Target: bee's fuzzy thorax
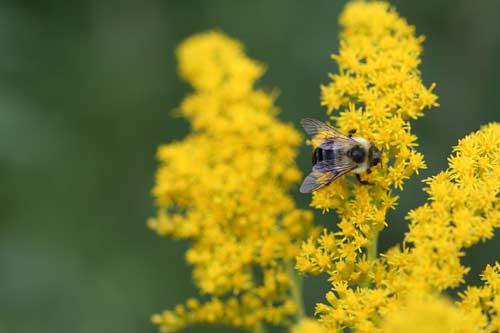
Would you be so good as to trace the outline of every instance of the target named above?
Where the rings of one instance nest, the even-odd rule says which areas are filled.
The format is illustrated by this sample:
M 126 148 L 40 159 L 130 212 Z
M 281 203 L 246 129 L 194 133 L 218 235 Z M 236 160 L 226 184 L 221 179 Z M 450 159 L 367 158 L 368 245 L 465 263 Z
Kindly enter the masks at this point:
M 363 148 L 367 150 L 370 148 L 370 144 L 365 138 L 359 137 L 353 137 L 352 139 L 358 142 L 362 147 Z
M 357 174 L 363 173 L 367 171 L 369 167 L 369 163 L 367 154 L 370 147 L 370 143 L 364 138 L 360 137 L 353 137 L 352 139 L 358 142 L 359 145 L 365 150 L 366 154 L 364 161 L 360 163 L 358 163 L 358 165 L 352 172 L 356 173 Z

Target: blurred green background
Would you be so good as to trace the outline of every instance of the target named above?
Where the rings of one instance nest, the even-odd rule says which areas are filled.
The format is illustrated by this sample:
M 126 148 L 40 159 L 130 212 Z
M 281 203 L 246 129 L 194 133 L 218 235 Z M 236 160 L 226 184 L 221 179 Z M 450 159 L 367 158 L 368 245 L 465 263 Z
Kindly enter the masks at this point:
M 93 332 L 156 332 L 148 320 L 152 313 L 171 307 L 196 293 L 183 257 L 187 243 L 159 238 L 146 228 L 145 220 L 155 212 L 150 194 L 156 166 L 155 152 L 158 145 L 182 138 L 188 131 L 187 121 L 171 117 L 171 112 L 191 89 L 176 77 L 175 46 L 192 33 L 218 28 L 243 42 L 250 56 L 267 64 L 269 70 L 259 85 L 267 89 L 278 87 L 282 93 L 277 102 L 283 111 L 279 118 L 297 124 L 301 116 L 324 118 L 324 111 L 319 105 L 319 84 L 328 82 L 327 73 L 337 70 L 328 55 L 338 50 L 337 16 L 346 1 L 263 1 L 138 1 L 11 1 L 1 0 L 0 5 L 0 43 L 0 134 L 1 219 L 0 226 L 0 332 Z M 435 81 L 441 105 L 413 124 L 430 169 L 410 181 L 402 194 L 398 211 L 391 213 L 391 227 L 381 235 L 381 250 L 399 242 L 406 227 L 404 213 L 425 201 L 420 180 L 446 167 L 451 148 L 459 139 L 487 122 L 500 119 L 500 1 L 467 1 L 393 1 L 401 14 L 417 27 L 417 33 L 427 35 L 421 69 L 426 86 Z M 498 239 L 475 247 L 465 260 L 473 269 L 470 281 L 486 263 L 499 259 L 500 243 Z M 322 299 L 327 286 L 325 278 L 307 278 L 305 289 L 307 310 L 311 313 L 315 302 Z M 302 146 L 299 161 L 302 171 L 309 168 L 309 148 Z M 301 207 L 307 207 L 310 197 L 293 192 Z M 215 328 L 195 327 L 185 332 L 215 332 Z M 329 223 L 328 219 L 317 212 L 318 222 Z

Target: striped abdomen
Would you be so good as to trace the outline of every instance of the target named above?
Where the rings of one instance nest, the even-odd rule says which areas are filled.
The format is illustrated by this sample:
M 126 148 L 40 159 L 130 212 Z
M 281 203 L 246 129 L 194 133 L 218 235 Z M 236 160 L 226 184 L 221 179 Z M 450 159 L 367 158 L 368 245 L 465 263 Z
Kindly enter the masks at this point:
M 312 158 L 312 162 L 313 166 L 317 164 L 319 162 L 326 160 L 332 160 L 336 159 L 336 154 L 335 150 L 327 149 L 317 148 L 313 151 Z

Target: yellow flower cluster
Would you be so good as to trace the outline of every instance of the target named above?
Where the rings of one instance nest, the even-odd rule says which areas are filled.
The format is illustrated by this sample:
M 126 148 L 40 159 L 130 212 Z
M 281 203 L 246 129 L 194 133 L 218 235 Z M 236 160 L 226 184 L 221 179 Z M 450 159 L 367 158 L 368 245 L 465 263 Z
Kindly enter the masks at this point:
M 463 282 L 464 275 L 469 269 L 461 265 L 460 258 L 464 255 L 463 250 L 479 242 L 492 238 L 494 229 L 500 227 L 500 123 L 493 123 L 485 126 L 480 130 L 462 139 L 454 149 L 455 154 L 449 158 L 449 168 L 426 181 L 428 187 L 424 190 L 429 194 L 430 202 L 409 212 L 407 217 L 410 221 L 410 231 L 406 234 L 403 250 L 392 249 L 385 257 L 392 276 L 391 281 L 392 287 L 406 289 L 410 286 L 418 285 L 420 289 L 426 289 L 430 292 L 456 287 Z
M 191 240 L 192 244 L 185 257 L 193 267 L 193 278 L 201 293 L 210 296 L 205 302 L 189 299 L 186 304 L 153 316 L 153 322 L 159 325 L 161 332 L 174 332 L 191 323 L 216 323 L 258 330 L 267 324 L 288 324 L 293 316 L 301 314 L 299 279 L 292 268 L 301 243 L 314 232 L 311 212 L 297 209 L 288 191 L 302 176 L 295 165 L 296 149 L 303 137 L 290 125 L 280 122 L 276 117 L 278 110 L 274 105 L 274 95 L 254 88 L 254 83 L 264 72 L 263 66 L 247 57 L 239 43 L 219 32 L 209 32 L 193 36 L 181 44 L 177 51 L 180 76 L 194 86 L 194 92 L 185 99 L 179 109 L 180 114 L 191 122 L 192 131 L 184 140 L 161 146 L 158 152 L 160 163 L 153 192 L 158 208 L 158 216 L 149 221 L 149 227 L 161 235 Z
M 372 280 L 376 289 L 384 292 L 388 299 L 376 307 L 390 321 L 392 309 L 404 307 L 403 300 L 411 298 L 418 299 L 457 287 L 464 282 L 463 277 L 470 269 L 461 265 L 460 259 L 464 254 L 463 250 L 479 242 L 493 237 L 494 229 L 500 227 L 500 123 L 492 123 L 462 139 L 454 149 L 455 154 L 449 158 L 449 168 L 426 181 L 428 186 L 425 190 L 429 195 L 429 202 L 420 207 L 409 212 L 407 217 L 410 221 L 410 230 L 406 233 L 402 248 L 396 247 L 388 251 L 374 266 Z M 461 296 L 460 311 L 456 309 L 451 310 L 466 321 L 458 326 L 448 325 L 448 332 L 457 332 L 453 328 L 462 327 L 463 332 L 494 332 L 500 328 L 500 266 L 498 262 L 494 267 L 488 265 L 483 274 L 483 279 L 487 284 L 482 287 L 469 287 Z M 425 321 L 425 312 L 421 320 Z M 436 322 L 433 327 L 440 327 Z M 444 318 L 441 323 L 447 322 Z
M 461 266 L 460 259 L 464 254 L 463 250 L 480 241 L 492 238 L 495 228 L 500 228 L 500 123 L 492 123 L 461 140 L 454 149 L 455 154 L 449 158 L 449 168 L 426 181 L 428 186 L 425 190 L 429 195 L 429 202 L 409 213 L 410 229 L 405 236 L 402 248 L 396 246 L 370 264 L 362 260 L 350 276 L 338 276 L 337 271 L 329 274 L 334 289 L 326 294 L 327 304 L 317 304 L 316 310 L 322 323 L 332 332 L 339 332 L 346 328 L 359 332 L 402 332 L 410 332 L 417 328 L 424 332 L 492 332 L 500 330 L 500 264 L 486 267 L 482 277 L 486 284 L 482 287 L 469 287 L 461 296 L 462 300 L 457 308 L 432 298 L 444 290 L 459 286 L 469 268 Z M 334 238 L 327 239 L 324 233 L 317 241 L 322 251 L 336 251 Z M 318 255 L 307 241 L 302 247 L 302 257 L 308 254 Z M 368 279 L 362 280 L 351 278 L 357 272 L 362 272 Z M 433 323 L 439 313 L 443 316 L 439 323 Z M 324 266 L 333 265 L 333 261 L 325 259 Z M 454 318 L 462 318 L 458 327 Z
M 414 149 L 416 145 L 416 136 L 412 134 L 409 121 L 422 115 L 424 109 L 437 105 L 437 97 L 432 93 L 433 85 L 428 89 L 422 84 L 418 67 L 423 37 L 415 37 L 414 27 L 409 25 L 385 2 L 352 2 L 347 5 L 340 18 L 342 29 L 339 55 L 332 55 L 339 68 L 339 74 L 330 75 L 332 81 L 322 88 L 322 105 L 328 106 L 328 114 L 339 109 L 340 113 L 331 117 L 339 129 L 345 133 L 352 129 L 357 130 L 356 135 L 366 138 L 383 150 L 382 165 L 374 167 L 371 174 L 362 176 L 374 186 L 361 186 L 344 177 L 314 193 L 311 206 L 324 210 L 334 209 L 341 218 L 337 233 L 325 232 L 320 238 L 307 242 L 303 247 L 297 265 L 298 270 L 308 273 L 328 272 L 333 283 L 345 281 L 352 284 L 366 283 L 367 275 L 376 250 L 378 233 L 387 225 L 386 218 L 388 210 L 395 207 L 398 197 L 392 192 L 394 187 L 401 189 L 405 179 L 426 166 L 422 155 Z
M 445 289 L 458 287 L 468 269 L 460 264 L 464 249 L 478 242 L 492 237 L 494 228 L 500 227 L 500 124 L 491 124 L 461 140 L 455 149 L 447 170 L 426 181 L 430 202 L 408 213 L 410 229 L 401 245 L 377 257 L 377 235 L 387 225 L 386 212 L 395 206 L 398 198 L 391 192 L 395 188 L 401 189 L 404 180 L 425 167 L 423 156 L 415 151 L 416 137 L 411 133 L 409 120 L 421 117 L 424 109 L 437 105 L 432 85 L 428 89 L 422 85 L 418 68 L 423 37 L 415 37 L 414 27 L 409 25 L 385 2 L 355 2 L 348 3 L 340 19 L 342 27 L 339 55 L 332 56 L 339 66 L 339 74 L 331 75 L 332 82 L 322 88 L 322 104 L 328 107 L 328 113 L 341 131 L 357 130 L 356 135 L 366 138 L 384 149 L 382 165 L 373 168 L 372 174 L 363 176 L 373 186 L 361 186 L 345 176 L 313 194 L 311 206 L 327 211 L 334 208 L 340 219 L 334 231 L 327 230 L 303 243 L 296 267 L 301 272 L 315 274 L 327 272 L 333 289 L 326 294 L 326 303 L 315 306 L 320 322 L 329 332 L 409 332 L 413 331 L 446 332 L 477 332 L 484 328 L 491 333 L 496 327 L 499 301 L 492 286 L 498 271 L 490 268 L 486 287 L 467 289 L 460 307 L 455 306 L 437 296 Z M 476 315 L 471 315 L 461 308 L 475 309 Z
M 416 136 L 412 134 L 409 121 L 422 115 L 424 109 L 437 105 L 437 97 L 432 93 L 433 85 L 428 89 L 422 84 L 418 67 L 423 38 L 415 36 L 414 27 L 407 24 L 386 2 L 350 2 L 346 7 L 340 18 L 342 29 L 339 54 L 332 56 L 339 66 L 339 74 L 330 75 L 332 81 L 322 88 L 322 105 L 328 106 L 328 115 L 334 110 L 340 110 L 338 115 L 331 116 L 339 129 L 345 133 L 352 129 L 356 129 L 356 136 L 367 138 L 384 151 L 381 165 L 374 167 L 371 174 L 362 176 L 374 186 L 361 186 L 344 177 L 313 193 L 311 206 L 325 210 L 334 209 L 341 218 L 336 234 L 326 232 L 318 239 L 310 241 L 304 245 L 297 267 L 300 271 L 310 273 L 328 272 L 334 282 L 346 281 L 350 283 L 359 283 L 365 279 L 373 258 L 371 249 L 376 249 L 377 235 L 387 224 L 386 217 L 388 210 L 394 208 L 398 198 L 393 192 L 393 188 L 402 188 L 403 181 L 426 166 L 422 155 L 414 149 L 416 145 Z
M 475 326 L 481 328 L 486 332 L 500 332 L 500 265 L 497 261 L 494 266 L 487 265 L 481 277 L 485 284 L 483 287 L 468 287 L 466 291 L 460 294 L 461 298 L 460 306 L 470 317 L 475 319 Z
M 449 160 L 448 169 L 426 180 L 427 204 L 408 212 L 409 227 L 402 244 L 377 255 L 377 236 L 387 225 L 387 211 L 395 207 L 398 197 L 392 192 L 401 188 L 405 180 L 426 166 L 422 155 L 415 150 L 417 137 L 411 133 L 410 121 L 423 115 L 423 110 L 438 105 L 432 88 L 422 84 L 418 68 L 423 38 L 384 1 L 355 1 L 347 4 L 340 18 L 342 29 L 339 54 L 332 56 L 340 69 L 322 89 L 322 102 L 330 118 L 343 133 L 353 129 L 383 150 L 383 161 L 362 177 L 373 185 L 361 186 L 348 175 L 313 193 L 311 206 L 325 211 L 334 210 L 340 219 L 334 228 L 326 228 L 320 233 L 313 225 L 311 212 L 298 209 L 288 192 L 302 176 L 295 165 L 296 149 L 303 138 L 293 127 L 278 120 L 273 94 L 255 88 L 254 83 L 264 74 L 264 66 L 246 57 L 241 44 L 217 31 L 192 36 L 177 49 L 180 76 L 191 84 L 195 90 L 180 104 L 179 113 L 191 123 L 191 131 L 184 140 L 161 146 L 157 154 L 160 164 L 153 193 L 158 209 L 157 216 L 147 223 L 159 235 L 191 241 L 185 259 L 193 268 L 193 278 L 203 299 L 190 298 L 183 304 L 153 316 L 152 320 L 162 332 L 175 332 L 191 324 L 204 323 L 229 325 L 264 333 L 267 326 L 288 327 L 291 333 L 333 333 L 344 332 L 375 333 L 412 332 L 487 333 L 500 331 L 500 264 L 488 265 L 482 275 L 483 285 L 468 287 L 458 295 L 459 301 L 452 303 L 443 296 L 444 291 L 451 292 L 462 284 L 469 269 L 460 263 L 466 248 L 493 237 L 500 224 L 500 123 L 492 123 L 460 140 Z M 301 296 L 301 282 L 295 267 L 300 273 L 327 274 L 332 289 L 325 295 L 326 302 L 315 305 L 318 319 L 304 318 Z M 317 147 L 319 136 L 310 141 Z

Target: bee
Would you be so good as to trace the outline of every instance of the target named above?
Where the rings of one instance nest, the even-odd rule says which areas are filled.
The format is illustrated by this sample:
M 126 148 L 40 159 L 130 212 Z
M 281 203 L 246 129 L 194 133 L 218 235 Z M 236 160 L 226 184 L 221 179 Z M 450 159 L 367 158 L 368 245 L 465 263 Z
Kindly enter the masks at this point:
M 360 174 L 366 172 L 371 174 L 371 167 L 375 166 L 380 163 L 382 152 L 374 144 L 361 137 L 352 137 L 357 130 L 350 130 L 348 135 L 344 135 L 334 128 L 318 120 L 309 118 L 301 119 L 301 124 L 306 132 L 312 137 L 312 143 L 315 148 L 312 155 L 312 171 L 304 180 L 300 188 L 300 192 L 305 193 L 309 193 L 322 188 L 341 176 L 351 171 L 355 173 L 358 181 L 362 184 L 370 184 L 366 181 L 361 180 Z

